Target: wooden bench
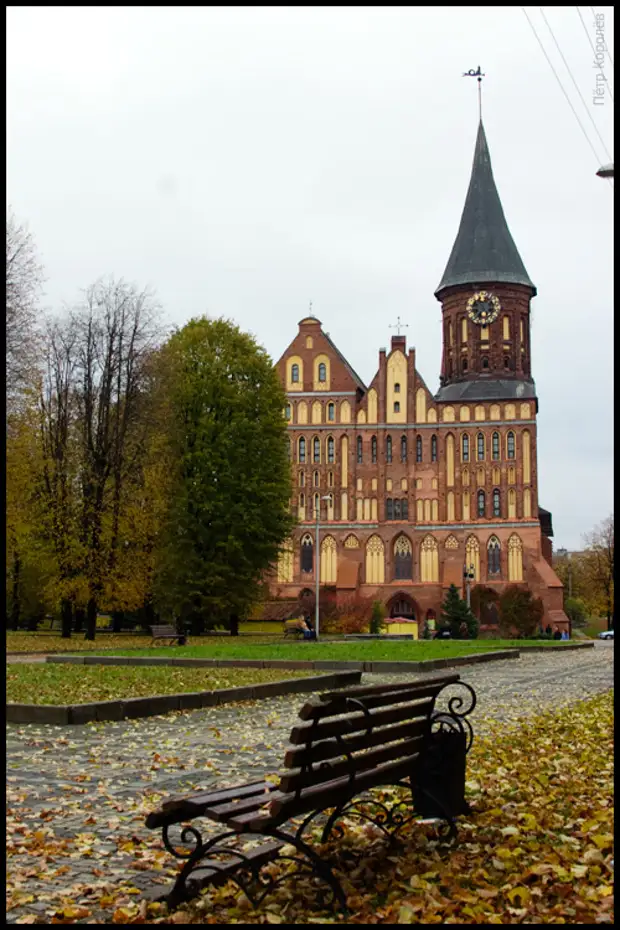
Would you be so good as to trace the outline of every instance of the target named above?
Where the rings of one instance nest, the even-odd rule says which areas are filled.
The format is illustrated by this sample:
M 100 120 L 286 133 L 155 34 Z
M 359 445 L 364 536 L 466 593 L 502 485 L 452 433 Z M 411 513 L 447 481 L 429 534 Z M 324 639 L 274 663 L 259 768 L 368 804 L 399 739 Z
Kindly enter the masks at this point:
M 297 639 L 301 638 L 306 628 L 305 624 L 299 619 L 292 619 L 284 621 L 284 634 L 285 638 L 288 636 L 293 636 Z
M 455 816 L 471 812 L 464 796 L 466 755 L 473 738 L 472 726 L 466 718 L 476 704 L 475 692 L 455 674 L 378 686 L 358 687 L 323 694 L 302 705 L 299 715 L 301 723 L 293 727 L 284 760 L 284 771 L 277 786 L 262 780 L 164 802 L 161 809 L 146 816 L 147 828 L 163 828 L 163 844 L 174 856 L 185 861 L 172 890 L 164 898 L 171 908 L 196 895 L 204 885 L 232 878 L 255 906 L 277 882 L 260 875 L 263 866 L 277 858 L 293 859 L 328 884 L 336 901 L 346 910 L 346 897 L 329 861 L 321 857 L 305 834 L 316 817 L 331 811 L 322 827 L 321 843 L 325 843 L 337 822 L 346 817 L 358 817 L 376 824 L 393 843 L 400 828 L 414 819 L 434 820 L 450 840 L 456 837 Z M 224 832 L 203 839 L 195 824 L 182 828 L 181 848 L 170 840 L 170 827 L 203 817 L 222 825 Z M 389 809 L 368 794 L 369 789 L 397 785 L 409 790 Z M 448 685 L 466 689 L 465 701 L 458 693 L 449 700 L 447 710 L 436 710 L 437 695 Z M 240 836 L 265 837 L 268 841 L 249 850 L 240 848 Z
M 180 642 L 182 635 L 178 633 L 173 625 L 169 624 L 170 625 L 155 625 L 150 628 L 152 636 L 151 645 L 158 640 L 166 640 L 170 642 L 170 645 L 173 645 L 175 641 Z

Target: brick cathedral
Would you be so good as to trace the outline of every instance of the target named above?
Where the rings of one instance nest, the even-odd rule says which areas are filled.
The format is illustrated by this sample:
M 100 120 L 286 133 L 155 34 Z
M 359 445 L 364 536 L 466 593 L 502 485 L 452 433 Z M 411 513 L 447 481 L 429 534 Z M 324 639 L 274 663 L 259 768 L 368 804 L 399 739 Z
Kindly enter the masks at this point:
M 277 369 L 286 390 L 296 527 L 281 556 L 271 584 L 271 596 L 290 599 L 314 588 L 316 563 L 315 538 L 317 507 L 320 515 L 320 583 L 331 586 L 343 600 L 356 593 L 383 601 L 389 615 L 413 618 L 421 624 L 440 615 L 440 605 L 451 582 L 462 588 L 465 565 L 474 576 L 473 583 L 499 593 L 509 584 L 524 584 L 544 601 L 546 623 L 567 629 L 562 585 L 552 568 L 551 514 L 539 507 L 536 422 L 538 403 L 531 367 L 530 303 L 536 292 L 509 231 L 494 180 L 483 123 L 479 124 L 471 178 L 457 236 L 435 297 L 441 303 L 443 343 L 439 390 L 432 392 L 416 368 L 415 349 L 407 348 L 405 335 L 392 336 L 390 350 L 379 349 L 378 371 L 367 386 L 312 315 L 300 320 L 299 331 L 278 362 Z M 482 621 L 493 623 L 493 609 Z

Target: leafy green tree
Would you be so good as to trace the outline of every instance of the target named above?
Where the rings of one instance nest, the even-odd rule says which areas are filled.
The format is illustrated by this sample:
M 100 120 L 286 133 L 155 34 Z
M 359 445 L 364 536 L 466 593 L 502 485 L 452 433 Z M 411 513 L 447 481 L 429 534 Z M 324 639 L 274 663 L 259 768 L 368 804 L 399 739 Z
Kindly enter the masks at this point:
M 564 602 L 564 611 L 570 619 L 573 627 L 578 628 L 583 628 L 587 623 L 587 610 L 584 601 L 579 598 L 571 597 L 567 597 Z
M 155 591 L 162 613 L 199 626 L 227 621 L 234 614 L 242 617 L 259 596 L 263 573 L 277 560 L 279 548 L 293 526 L 290 511 L 291 483 L 284 409 L 287 400 L 270 357 L 251 337 L 229 321 L 198 318 L 173 334 L 162 350 L 160 395 L 168 410 L 171 473 L 169 499 L 155 573 Z
M 457 639 L 466 637 L 472 639 L 477 638 L 479 629 L 479 623 L 466 603 L 460 596 L 456 585 L 451 584 L 441 605 L 440 625 L 444 628 L 448 627 L 453 638 Z
M 528 589 L 513 585 L 511 585 L 501 594 L 499 602 L 500 628 L 503 634 L 509 636 L 515 633 L 525 638 L 533 637 L 541 625 L 544 613 L 544 606 L 540 598 L 534 598 L 532 592 Z

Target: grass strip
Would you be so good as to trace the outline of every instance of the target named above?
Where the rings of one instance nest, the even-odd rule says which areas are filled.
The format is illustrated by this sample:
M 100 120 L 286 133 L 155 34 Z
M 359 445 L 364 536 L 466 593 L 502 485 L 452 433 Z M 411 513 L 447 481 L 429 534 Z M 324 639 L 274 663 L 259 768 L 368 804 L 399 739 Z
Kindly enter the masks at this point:
M 61 705 L 213 690 L 278 681 L 288 678 L 306 677 L 315 673 L 303 670 L 261 669 L 193 669 L 150 667 L 125 667 L 25 664 L 7 666 L 7 702 L 43 705 Z

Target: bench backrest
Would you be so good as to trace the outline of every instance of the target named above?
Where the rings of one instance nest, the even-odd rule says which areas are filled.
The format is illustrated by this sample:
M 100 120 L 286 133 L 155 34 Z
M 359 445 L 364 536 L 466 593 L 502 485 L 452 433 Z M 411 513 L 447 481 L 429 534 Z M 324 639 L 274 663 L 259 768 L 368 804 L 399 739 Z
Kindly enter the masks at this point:
M 160 635 L 177 635 L 177 631 L 173 625 L 156 625 L 151 627 L 151 632 L 153 637 Z
M 303 723 L 292 728 L 290 739 L 291 746 L 285 754 L 284 766 L 291 771 L 282 775 L 278 790 L 282 795 L 270 804 L 270 813 L 277 815 L 299 805 L 301 792 L 307 801 L 328 791 L 341 793 L 354 783 L 357 790 L 383 783 L 387 784 L 409 776 L 430 731 L 431 717 L 437 696 L 445 686 L 460 681 L 458 673 L 380 686 L 359 687 L 326 693 L 302 706 L 299 715 Z
M 293 630 L 297 629 L 301 630 L 305 628 L 303 621 L 298 618 L 294 619 L 285 620 L 284 625 L 285 629 Z

